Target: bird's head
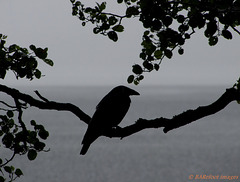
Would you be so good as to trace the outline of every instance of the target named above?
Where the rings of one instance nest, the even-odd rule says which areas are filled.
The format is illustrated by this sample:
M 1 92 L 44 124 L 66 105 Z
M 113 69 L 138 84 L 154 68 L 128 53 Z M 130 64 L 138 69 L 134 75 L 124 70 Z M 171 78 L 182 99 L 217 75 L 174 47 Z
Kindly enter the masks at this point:
M 134 95 L 140 95 L 138 92 L 125 86 L 121 86 L 123 85 L 119 86 L 118 86 L 113 89 L 114 90 L 121 93 L 121 94 L 129 96 Z

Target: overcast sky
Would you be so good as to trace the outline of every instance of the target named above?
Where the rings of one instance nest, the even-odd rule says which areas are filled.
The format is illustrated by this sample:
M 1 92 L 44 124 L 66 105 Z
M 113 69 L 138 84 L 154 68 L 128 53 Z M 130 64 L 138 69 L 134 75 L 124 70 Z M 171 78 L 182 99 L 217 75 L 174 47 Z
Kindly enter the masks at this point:
M 71 15 L 71 4 L 69 0 L 0 0 L 0 32 L 4 34 L 8 35 L 8 45 L 15 43 L 21 46 L 27 47 L 32 44 L 37 46 L 49 48 L 49 56 L 55 63 L 54 68 L 40 62 L 41 72 L 47 76 L 39 80 L 31 81 L 16 81 L 13 77 L 13 73 L 8 73 L 6 80 L 0 82 L 11 86 L 20 84 L 25 85 L 94 85 L 98 84 L 105 85 L 112 85 L 127 84 L 126 80 L 131 71 L 131 66 L 135 63 L 141 64 L 142 60 L 138 57 L 141 50 L 140 42 L 143 30 L 141 25 L 137 20 L 123 21 L 123 24 L 126 25 L 124 33 L 119 35 L 119 41 L 115 43 L 103 36 L 93 34 L 91 24 L 83 28 L 79 20 Z M 230 41 L 221 38 L 217 46 L 212 47 L 208 46 L 208 41 L 204 37 L 202 32 L 198 32 L 184 45 L 185 54 L 181 56 L 175 53 L 172 60 L 166 59 L 164 60 L 159 71 L 145 74 L 145 78 L 141 84 L 146 85 L 152 84 L 157 85 L 170 84 L 168 85 L 203 84 L 222 84 L 233 85 L 240 75 L 240 50 L 239 46 L 240 40 L 240 36 L 234 33 L 234 39 Z M 119 10 L 118 6 L 114 11 Z

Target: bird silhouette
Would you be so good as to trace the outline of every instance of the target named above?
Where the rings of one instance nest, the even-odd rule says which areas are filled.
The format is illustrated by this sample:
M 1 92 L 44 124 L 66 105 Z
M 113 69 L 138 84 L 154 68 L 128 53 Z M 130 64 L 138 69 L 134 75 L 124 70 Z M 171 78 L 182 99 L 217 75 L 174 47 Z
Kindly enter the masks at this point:
M 99 103 L 96 108 L 96 110 L 90 122 L 89 123 L 87 130 L 84 136 L 82 141 L 82 145 L 83 145 L 80 153 L 81 155 L 85 155 L 89 148 L 92 143 L 99 137 L 104 134 L 104 132 L 114 127 L 117 127 L 118 125 L 122 120 L 126 114 L 130 106 L 131 100 L 129 96 L 134 95 L 140 95 L 139 93 L 125 86 L 117 86 L 110 91 Z

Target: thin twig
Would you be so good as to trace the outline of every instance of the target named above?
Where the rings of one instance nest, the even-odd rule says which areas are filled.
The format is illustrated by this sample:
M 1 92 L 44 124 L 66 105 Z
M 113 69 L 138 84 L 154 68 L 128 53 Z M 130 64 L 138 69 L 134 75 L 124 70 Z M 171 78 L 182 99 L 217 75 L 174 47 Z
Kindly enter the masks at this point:
M 36 90 L 34 91 L 38 97 L 42 100 L 46 102 L 49 102 L 49 100 L 44 97 Z
M 10 159 L 6 159 L 6 162 L 0 165 L 0 169 L 1 168 L 6 165 L 11 161 L 12 161 L 16 154 L 15 152 L 14 152 Z
M 240 35 L 240 31 L 235 28 L 236 27 L 231 26 L 232 29 Z
M 14 108 L 15 110 L 16 106 L 12 106 L 3 101 L 0 101 L 0 103 L 1 103 L 10 108 Z

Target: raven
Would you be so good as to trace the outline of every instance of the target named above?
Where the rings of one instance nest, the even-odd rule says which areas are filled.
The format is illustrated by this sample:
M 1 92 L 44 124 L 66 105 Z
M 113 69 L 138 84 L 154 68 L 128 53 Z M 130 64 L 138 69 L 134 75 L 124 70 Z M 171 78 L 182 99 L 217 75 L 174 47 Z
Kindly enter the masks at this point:
M 110 91 L 99 103 L 96 108 L 96 110 L 90 122 L 89 122 L 87 130 L 82 141 L 83 146 L 80 153 L 81 155 L 85 155 L 91 144 L 99 137 L 104 134 L 104 132 L 112 128 L 117 126 L 122 120 L 126 114 L 130 106 L 131 101 L 129 96 L 132 95 L 140 95 L 139 93 L 125 86 L 117 86 Z

